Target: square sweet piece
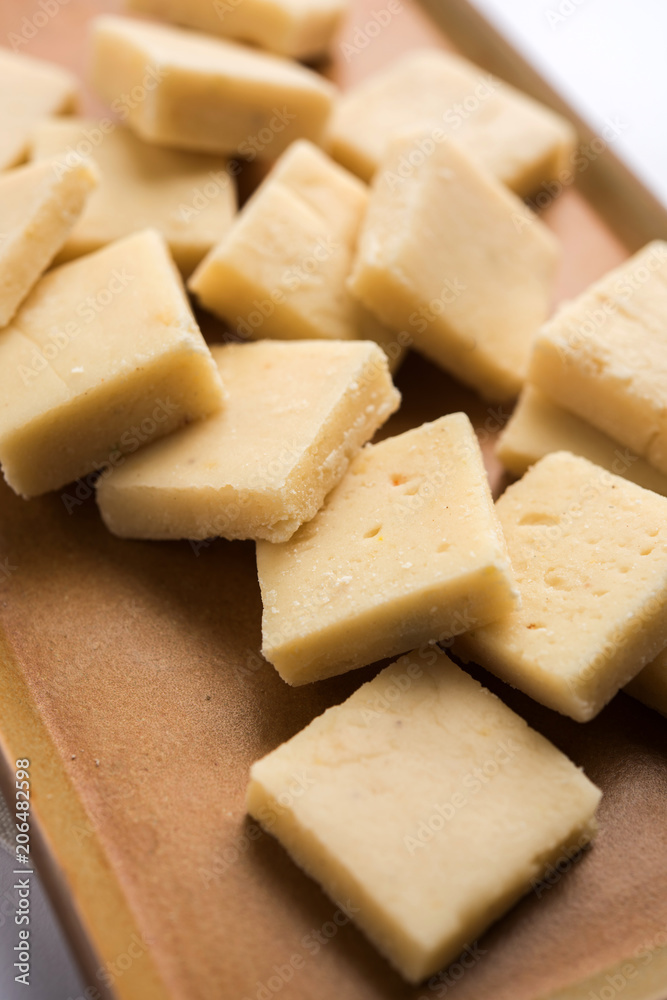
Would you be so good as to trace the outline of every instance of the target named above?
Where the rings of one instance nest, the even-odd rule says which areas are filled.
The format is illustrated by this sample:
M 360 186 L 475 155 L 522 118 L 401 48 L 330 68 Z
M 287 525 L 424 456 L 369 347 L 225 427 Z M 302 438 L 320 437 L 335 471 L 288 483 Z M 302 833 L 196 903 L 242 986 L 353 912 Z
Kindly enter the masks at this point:
M 350 283 L 350 290 L 389 327 L 411 331 L 415 348 L 488 398 L 503 401 L 518 395 L 527 371 L 533 337 L 548 315 L 558 254 L 555 238 L 518 198 L 474 163 L 462 148 L 447 138 L 437 143 L 418 130 L 392 139 L 373 184 Z
M 0 171 L 19 164 L 26 158 L 32 129 L 41 118 L 73 111 L 75 107 L 78 84 L 74 76 L 57 65 L 0 48 Z
M 295 861 L 336 900 L 349 900 L 354 907 L 354 920 L 406 979 L 416 983 L 450 962 L 536 883 L 555 859 L 572 853 L 596 832 L 595 812 L 602 794 L 565 755 L 438 650 L 404 656 L 360 688 L 343 704 L 329 709 L 301 732 L 253 765 L 247 795 L 247 810 L 284 845 Z M 303 793 L 288 794 L 296 773 L 302 777 Z
M 528 379 L 561 405 L 637 453 L 663 473 L 667 474 L 667 280 L 667 242 L 655 241 L 597 282 L 576 299 L 565 304 L 541 330 L 535 340 Z
M 517 596 L 501 530 L 495 514 L 478 442 L 467 416 L 457 412 L 374 445 L 367 445 L 351 464 L 348 472 L 314 519 L 283 544 L 257 543 L 258 573 L 263 602 L 263 654 L 289 684 L 298 685 L 351 670 L 427 642 L 444 641 L 465 630 L 508 613 L 516 606 Z
M 188 284 L 203 306 L 227 321 L 243 337 L 274 337 L 278 339 L 349 338 L 374 339 L 382 344 L 395 367 L 404 355 L 404 343 L 370 314 L 350 293 L 345 285 L 350 272 L 359 229 L 368 198 L 366 187 L 311 143 L 301 140 L 290 147 L 237 217 L 231 229 L 200 265 Z
M 90 162 L 80 160 L 65 171 L 61 171 L 50 161 L 0 173 L 0 317 L 0 327 L 6 326 L 34 284 L 50 264 L 83 211 L 90 193 L 98 183 L 98 172 Z
M 204 539 L 219 535 L 228 539 L 263 538 L 277 543 L 287 540 L 302 523 L 311 519 L 346 471 L 351 458 L 397 408 L 401 397 L 393 386 L 384 353 L 372 342 L 265 341 L 210 348 L 229 393 L 223 410 L 139 451 L 98 481 L 97 498 L 103 518 L 112 532 L 123 537 Z
M 324 55 L 348 5 L 348 0 L 244 0 L 240 3 L 233 0 L 127 0 L 126 6 L 129 10 L 167 20 L 193 28 L 205 33 L 236 39 L 285 56 L 297 59 L 312 59 Z
M 510 419 L 501 433 L 496 446 L 496 455 L 505 467 L 516 476 L 522 476 L 530 466 L 551 452 L 567 451 L 585 458 L 597 465 L 655 492 L 667 497 L 667 477 L 638 456 L 580 418 L 562 408 L 534 386 L 527 384 L 524 388 Z
M 58 256 L 58 263 L 92 252 L 142 228 L 154 228 L 161 232 L 178 267 L 184 275 L 189 275 L 229 228 L 236 210 L 235 182 L 224 158 L 151 146 L 138 139 L 131 130 L 108 119 L 99 121 L 65 118 L 42 122 L 34 129 L 32 137 L 32 159 L 57 158 L 66 169 L 81 151 L 90 154 L 100 171 L 100 184 Z
M 653 661 L 646 666 L 625 688 L 626 692 L 646 705 L 667 717 L 667 650 L 663 650 Z
M 483 666 L 543 704 L 581 722 L 592 719 L 616 693 L 667 646 L 667 499 L 566 452 L 555 452 L 542 459 L 503 494 L 496 504 L 522 599 L 521 607 L 495 623 L 473 630 L 456 640 L 455 652 Z
M 335 159 L 365 180 L 370 180 L 385 156 L 389 140 L 404 129 L 423 123 L 431 134 L 439 130 L 456 138 L 479 164 L 522 197 L 535 193 L 542 184 L 558 178 L 572 156 L 577 136 L 570 123 L 546 107 L 464 59 L 451 53 L 432 50 L 418 50 L 409 53 L 345 93 L 337 100 L 327 133 L 327 146 Z
M 7 483 L 18 493 L 28 497 L 56 489 L 99 468 L 119 463 L 123 455 L 187 422 L 220 409 L 224 397 L 219 373 L 192 315 L 182 283 L 160 234 L 147 229 L 83 258 L 50 271 L 35 286 L 10 325 L 0 332 L 0 460 Z
M 93 21 L 93 82 L 100 96 L 115 110 L 124 113 L 131 128 L 145 141 L 183 149 L 275 159 L 296 138 L 320 139 L 331 109 L 335 87 L 318 74 L 292 61 L 203 34 L 154 23 L 107 15 Z

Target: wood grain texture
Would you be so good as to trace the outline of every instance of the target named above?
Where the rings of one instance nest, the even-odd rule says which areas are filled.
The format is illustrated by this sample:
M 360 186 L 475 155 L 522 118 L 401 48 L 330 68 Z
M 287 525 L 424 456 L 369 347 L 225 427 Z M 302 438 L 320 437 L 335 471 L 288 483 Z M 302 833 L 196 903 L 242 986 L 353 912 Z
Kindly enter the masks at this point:
M 196 551 L 189 543 L 122 542 L 105 532 L 90 496 L 68 510 L 60 493 L 25 502 L 1 486 L 0 502 L 0 625 L 4 639 L 0 693 L 0 729 L 5 757 L 30 756 L 35 807 L 45 839 L 40 861 L 48 877 L 61 880 L 55 894 L 62 907 L 65 893 L 97 952 L 99 969 L 90 973 L 97 986 L 109 971 L 120 1000 L 264 1000 L 276 993 L 294 1000 L 372 1000 L 445 996 L 451 989 L 458 1000 L 528 1000 L 583 979 L 642 949 L 658 948 L 667 928 L 667 755 L 663 720 L 622 694 L 593 722 L 583 726 L 553 714 L 477 670 L 477 676 L 575 760 L 604 791 L 599 842 L 565 876 L 520 903 L 479 942 L 479 961 L 462 977 L 414 990 L 401 981 L 353 926 L 343 926 L 315 953 L 315 934 L 329 934 L 336 906 L 293 865 L 273 838 L 258 832 L 245 816 L 243 800 L 249 764 L 376 673 L 378 665 L 314 686 L 291 690 L 259 656 L 261 607 L 252 544 L 215 542 Z M 477 426 L 495 489 L 503 483 L 492 453 L 493 438 L 508 414 L 483 403 L 425 361 L 411 355 L 398 376 L 405 404 L 382 433 L 391 434 L 463 407 Z M 577 192 L 570 189 L 545 215 L 565 245 L 557 298 L 573 295 L 627 254 Z M 411 46 L 446 44 L 419 9 L 406 2 L 387 28 L 348 63 L 340 50 L 331 74 L 347 86 Z M 86 19 L 118 5 L 100 0 L 71 0 L 22 50 L 84 71 Z M 0 9 L 0 42 L 40 8 L 23 0 L 4 0 Z M 380 4 L 356 1 L 343 36 L 349 38 Z M 284 984 L 280 973 L 296 954 L 304 965 Z M 102 111 L 87 92 L 82 103 L 89 114 Z M 222 329 L 209 319 L 206 334 L 216 340 Z

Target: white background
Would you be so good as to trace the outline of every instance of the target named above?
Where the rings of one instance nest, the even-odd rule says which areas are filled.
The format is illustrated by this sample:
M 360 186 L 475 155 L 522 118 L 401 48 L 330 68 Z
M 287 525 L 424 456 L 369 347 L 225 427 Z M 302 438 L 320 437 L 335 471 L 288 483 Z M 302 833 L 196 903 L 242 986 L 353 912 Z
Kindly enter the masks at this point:
M 591 126 L 598 134 L 606 118 L 619 118 L 629 126 L 614 143 L 614 151 L 667 207 L 667 0 L 471 0 L 472 5 L 497 26 L 511 43 Z

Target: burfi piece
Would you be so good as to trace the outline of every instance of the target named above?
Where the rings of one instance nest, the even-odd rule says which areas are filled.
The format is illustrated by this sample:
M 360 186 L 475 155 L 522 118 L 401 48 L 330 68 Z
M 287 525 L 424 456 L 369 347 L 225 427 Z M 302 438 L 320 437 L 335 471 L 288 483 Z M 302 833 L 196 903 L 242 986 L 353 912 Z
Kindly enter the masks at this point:
M 508 423 L 500 435 L 496 448 L 497 456 L 504 466 L 516 476 L 522 476 L 528 468 L 549 453 L 557 451 L 567 451 L 585 458 L 597 465 L 655 492 L 667 497 L 667 478 L 641 458 L 580 418 L 562 408 L 540 390 L 527 384 Z
M 58 158 L 66 169 L 81 151 L 91 154 L 101 173 L 101 182 L 58 257 L 60 262 L 86 254 L 143 228 L 156 228 L 162 233 L 181 272 L 187 276 L 230 227 L 236 208 L 235 182 L 225 159 L 202 154 L 160 148 L 143 143 L 127 128 L 106 118 L 98 122 L 64 118 L 43 122 L 33 132 L 32 159 Z
M 361 220 L 369 198 L 365 186 L 308 141 L 293 143 L 240 213 L 231 229 L 202 263 L 188 284 L 205 307 L 225 319 L 243 337 L 274 337 L 279 339 L 350 338 L 376 339 L 387 344 L 397 339 L 348 292 L 347 284 Z M 403 352 L 396 349 L 394 361 L 398 362 Z
M 98 182 L 98 173 L 92 164 L 79 159 L 63 172 L 52 161 L 26 166 L 0 174 L 0 317 L 0 327 L 4 327 L 10 320 L 32 287 L 51 262 L 84 209 L 88 196 Z
M 235 153 L 274 160 L 294 140 L 301 137 L 319 141 L 329 115 L 335 88 L 318 74 L 291 61 L 206 35 L 177 28 L 108 15 L 95 19 L 93 31 L 93 81 L 101 97 L 126 116 L 128 124 L 145 141 L 179 148 L 227 154 Z
M 160 235 L 149 229 L 115 243 L 94 254 L 52 270 L 37 283 L 9 326 L 0 332 L 0 460 L 6 480 L 17 493 L 30 497 L 54 489 L 94 470 L 122 462 L 123 455 L 191 420 L 218 410 L 224 398 L 220 376 L 193 317 L 178 274 Z
M 315 58 L 325 53 L 348 5 L 347 0 L 241 0 L 161 0 L 128 0 L 126 5 L 130 10 L 164 19 L 208 33 L 251 43 L 267 50 L 298 59 Z
M 314 519 L 283 544 L 257 543 L 258 572 L 263 602 L 263 653 L 288 683 L 298 685 L 344 672 L 402 652 L 424 642 L 444 641 L 463 631 L 506 614 L 516 605 L 517 596 L 501 530 L 496 518 L 477 439 L 466 415 L 458 412 L 363 449 Z
M 651 663 L 644 667 L 642 671 L 626 686 L 625 691 L 646 705 L 667 717 L 667 650 L 663 650 Z
M 98 481 L 97 499 L 108 528 L 122 537 L 203 539 L 215 536 L 230 538 L 262 538 L 279 543 L 289 538 L 302 523 L 313 517 L 334 485 L 341 479 L 351 458 L 398 406 L 401 398 L 393 387 L 383 352 L 373 342 L 280 342 L 267 340 L 252 344 L 230 344 L 211 348 L 229 395 L 223 410 L 141 451 Z
M 582 722 L 593 718 L 621 687 L 627 683 L 667 645 L 667 500 L 565 451 L 545 456 L 501 496 L 496 505 L 521 593 L 521 607 L 500 620 L 456 639 L 456 652 L 474 660 L 545 705 Z
M 26 159 L 32 127 L 43 117 L 69 112 L 75 108 L 78 85 L 74 76 L 59 66 L 0 48 L 0 171 L 18 164 Z
M 433 50 L 419 50 L 410 53 L 342 95 L 336 104 L 328 130 L 328 145 L 334 158 L 363 179 L 370 180 L 385 156 L 388 142 L 399 132 L 418 123 L 427 124 L 429 135 L 439 133 L 454 136 L 475 159 L 501 182 L 523 197 L 534 193 L 542 183 L 558 178 L 573 153 L 577 135 L 571 125 L 554 112 L 457 55 Z
M 562 307 L 536 338 L 530 369 L 529 379 L 561 405 L 636 452 L 663 473 L 667 474 L 667 273 L 667 242 L 655 241 L 593 285 L 579 297 Z
M 373 185 L 350 283 L 351 291 L 387 325 L 412 332 L 415 348 L 488 398 L 502 400 L 514 397 L 521 388 L 528 366 L 533 336 L 548 314 L 558 253 L 554 237 L 520 200 L 479 167 L 451 139 L 436 144 L 418 130 L 392 140 Z
M 248 810 L 335 900 L 350 900 L 355 921 L 405 978 L 416 983 L 450 962 L 533 885 L 555 859 L 569 855 L 596 832 L 595 812 L 602 794 L 565 755 L 438 650 L 404 656 L 360 688 L 343 704 L 329 709 L 298 734 L 253 765 L 247 795 Z M 297 773 L 303 779 L 300 795 L 288 794 Z

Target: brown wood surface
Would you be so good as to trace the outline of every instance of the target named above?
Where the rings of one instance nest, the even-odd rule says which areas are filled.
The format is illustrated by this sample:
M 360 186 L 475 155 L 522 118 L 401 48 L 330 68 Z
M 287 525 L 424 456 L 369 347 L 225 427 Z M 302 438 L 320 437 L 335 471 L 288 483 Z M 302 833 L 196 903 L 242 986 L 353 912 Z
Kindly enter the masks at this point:
M 34 804 L 44 842 L 39 851 L 41 866 L 71 930 L 83 927 L 101 968 L 111 969 L 116 995 L 124 1000 L 265 1000 L 276 993 L 294 1000 L 372 1000 L 445 996 L 452 991 L 458 1000 L 530 1000 L 583 979 L 627 956 L 639 969 L 667 935 L 667 755 L 664 720 L 622 694 L 593 722 L 582 726 L 553 714 L 478 671 L 479 677 L 573 758 L 604 790 L 599 841 L 593 850 L 539 895 L 528 895 L 479 942 L 479 959 L 460 980 L 414 990 L 403 983 L 353 926 L 344 926 L 314 955 L 313 933 L 328 933 L 336 907 L 244 814 L 243 798 L 249 764 L 371 676 L 378 666 L 305 688 L 291 690 L 259 656 L 261 609 L 252 544 L 216 542 L 196 552 L 188 543 L 164 544 L 119 541 L 105 532 L 91 497 L 68 512 L 59 494 L 24 502 L 2 485 L 0 492 L 0 595 L 1 661 L 0 730 L 5 758 L 31 757 Z M 498 489 L 501 476 L 491 454 L 493 438 L 506 413 L 485 405 L 417 356 L 410 357 L 397 377 L 405 402 L 383 433 L 393 433 L 464 407 L 479 429 L 492 481 Z M 626 255 L 623 247 L 577 193 L 570 189 L 546 214 L 565 246 L 557 298 L 573 295 Z M 409 47 L 445 43 L 421 11 L 406 2 L 387 28 L 347 64 L 340 53 L 333 73 L 344 85 L 360 78 Z M 85 20 L 115 3 L 71 0 L 21 50 L 85 70 Z M 3 0 L 0 10 L 0 42 L 40 8 L 30 0 Z M 347 38 L 383 4 L 356 1 L 346 29 Z M 278 971 L 298 955 L 303 966 L 283 985 Z M 99 985 L 103 974 L 88 962 L 92 984 Z M 83 107 L 93 114 L 100 108 L 88 94 Z

